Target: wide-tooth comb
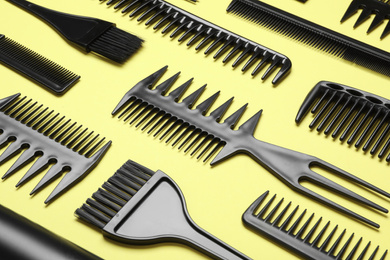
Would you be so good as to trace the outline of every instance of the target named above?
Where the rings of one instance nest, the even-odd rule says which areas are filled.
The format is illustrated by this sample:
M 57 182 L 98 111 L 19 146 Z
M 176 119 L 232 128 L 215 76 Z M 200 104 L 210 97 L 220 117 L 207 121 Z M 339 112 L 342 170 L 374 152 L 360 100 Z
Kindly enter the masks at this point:
M 2 179 L 6 178 L 34 160 L 35 162 L 23 177 L 16 185 L 18 187 L 40 172 L 49 167 L 50 168 L 33 190 L 30 195 L 35 193 L 46 185 L 65 172 L 67 172 L 46 200 L 45 203 L 49 203 L 67 189 L 88 174 L 99 162 L 111 144 L 111 140 L 103 146 L 104 139 L 90 131 L 88 133 L 88 128 L 82 130 L 82 125 L 78 126 L 52 110 L 50 110 L 25 97 L 19 98 L 20 94 L 16 94 L 0 100 L 0 147 L 8 146 L 0 156 L 0 164 L 12 158 L 24 150 L 8 171 L 4 175 Z M 102 149 L 96 149 L 102 145 Z
M 298 125 L 311 109 L 314 118 L 309 127 L 312 129 L 316 128 L 317 132 L 323 132 L 327 135 L 330 135 L 335 139 L 339 137 L 339 140 L 348 144 L 369 152 L 372 156 L 378 153 L 379 158 L 385 158 L 387 153 L 386 161 L 390 162 L 390 155 L 389 151 L 390 143 L 389 133 L 390 129 L 390 100 L 384 98 L 379 96 L 344 85 L 332 82 L 325 81 L 321 81 L 311 90 L 303 102 L 297 114 L 295 121 Z
M 79 76 L 37 53 L 14 41 L 0 34 L 0 61 L 37 82 L 56 94 L 63 94 L 79 80 L 80 76 Z
M 374 47 L 324 27 L 282 10 L 257 0 L 233 0 L 227 8 L 227 12 L 233 13 L 243 18 L 300 42 L 327 53 L 367 68 L 390 77 L 390 53 Z
M 161 171 L 154 172 L 144 166 L 129 160 L 96 192 L 75 213 L 77 217 L 96 226 L 102 230 L 104 235 L 119 242 L 138 245 L 144 245 L 168 242 L 183 243 L 215 259 L 237 260 L 242 259 L 249 260 L 250 258 L 215 237 L 199 227 L 191 218 L 187 210 L 185 199 L 179 187 L 168 175 Z
M 366 33 L 370 33 L 386 20 L 390 19 L 390 2 L 386 0 L 380 0 L 382 1 L 374 0 L 353 0 L 347 9 L 344 15 L 341 20 L 341 23 L 345 21 L 356 13 L 360 8 L 362 11 L 354 25 L 354 29 L 360 25 L 368 19 L 369 19 L 371 15 L 374 15 L 374 18 L 371 23 Z M 390 24 L 388 20 L 380 39 L 382 39 L 387 36 L 390 32 Z
M 273 85 L 278 82 L 290 71 L 291 65 L 291 61 L 285 56 L 270 49 L 227 30 L 190 13 L 162 0 L 109 0 L 106 5 L 111 5 L 116 2 L 114 9 L 123 8 L 121 13 L 126 13 L 131 11 L 130 17 L 138 16 L 137 21 L 142 21 L 146 20 L 145 25 L 151 25 L 155 23 L 153 29 L 157 30 L 165 26 L 161 32 L 165 34 L 172 31 L 170 38 L 176 37 L 180 34 L 178 41 L 180 42 L 191 37 L 187 42 L 187 46 L 193 46 L 195 43 L 200 42 L 194 49 L 199 50 L 207 46 L 204 54 L 208 54 L 220 47 L 213 57 L 214 59 L 218 58 L 228 51 L 229 51 L 223 60 L 223 63 L 227 62 L 239 54 L 238 58 L 233 62 L 232 66 L 235 67 L 244 61 L 249 58 L 242 68 L 243 72 L 252 67 L 257 63 L 251 75 L 254 76 L 268 64 L 269 65 L 262 77 L 262 80 L 266 79 L 276 68 L 281 67 L 272 81 Z
M 360 220 L 372 226 L 379 227 L 378 224 L 316 193 L 300 184 L 302 180 L 309 181 L 349 198 L 353 201 L 358 202 L 386 213 L 388 210 L 332 181 L 316 173 L 309 168 L 314 165 L 331 172 L 390 198 L 390 194 L 361 179 L 326 162 L 315 157 L 270 144 L 256 139 L 253 135 L 262 112 L 262 109 L 237 129 L 233 130 L 245 109 L 246 105 L 225 119 L 224 123 L 218 123 L 233 100 L 230 99 L 212 112 L 209 116 L 205 115 L 217 97 L 219 91 L 192 109 L 196 101 L 204 90 L 204 86 L 177 103 L 191 83 L 192 79 L 177 88 L 166 95 L 168 90 L 178 77 L 178 73 L 152 89 L 159 78 L 163 75 L 167 68 L 166 66 L 138 83 L 129 91 L 123 97 L 111 114 L 115 115 L 122 110 L 124 111 L 118 116 L 131 124 L 136 123 L 136 127 L 143 125 L 142 130 L 149 129 L 148 134 L 155 130 L 154 136 L 160 134 L 160 140 L 166 138 L 167 143 L 171 141 L 173 146 L 177 145 L 179 149 L 192 155 L 198 154 L 197 158 L 205 157 L 204 162 L 219 151 L 211 163 L 213 165 L 226 159 L 238 153 L 244 153 L 248 155 L 293 189 L 319 201 L 350 216 Z
M 353 233 L 342 247 L 340 243 L 346 231 L 345 228 L 342 232 L 330 247 L 330 242 L 335 236 L 338 225 L 333 228 L 331 232 L 327 232 L 330 222 L 329 220 L 315 238 L 313 237 L 321 223 L 322 217 L 317 221 L 306 234 L 306 231 L 312 222 L 314 215 L 313 213 L 302 226 L 301 223 L 307 210 L 305 210 L 290 227 L 291 220 L 297 215 L 298 205 L 282 223 L 282 220 L 290 207 L 291 202 L 274 218 L 275 214 L 279 209 L 283 202 L 283 198 L 277 203 L 275 207 L 271 209 L 270 206 L 276 196 L 275 194 L 260 210 L 260 206 L 265 200 L 269 192 L 267 191 L 256 200 L 245 212 L 242 217 L 244 224 L 264 236 L 272 240 L 278 244 L 302 256 L 306 259 L 320 260 L 343 259 L 347 260 L 358 259 L 363 259 L 367 252 L 371 243 L 369 241 L 356 259 L 355 255 L 358 251 L 362 238 L 357 242 L 345 259 L 344 256 L 345 255 L 354 235 Z M 378 245 L 368 259 L 373 260 L 378 251 L 379 247 Z M 325 240 L 320 244 L 325 233 L 329 233 Z M 387 253 L 387 249 L 380 259 L 384 260 Z M 259 213 L 255 214 L 259 209 Z

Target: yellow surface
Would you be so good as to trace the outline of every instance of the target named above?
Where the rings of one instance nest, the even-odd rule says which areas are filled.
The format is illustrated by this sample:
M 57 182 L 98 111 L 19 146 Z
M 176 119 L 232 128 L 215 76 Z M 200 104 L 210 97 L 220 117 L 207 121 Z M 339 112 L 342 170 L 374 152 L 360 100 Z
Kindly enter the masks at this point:
M 310 89 L 320 80 L 327 80 L 341 83 L 390 98 L 389 78 L 316 50 L 225 12 L 230 0 L 202 0 L 195 5 L 183 0 L 170 0 L 176 5 L 203 18 L 286 55 L 292 60 L 293 66 L 290 74 L 282 83 L 275 87 L 271 85 L 271 77 L 263 82 L 259 79 L 264 70 L 256 78 L 251 78 L 249 71 L 243 75 L 239 68 L 232 70 L 231 62 L 222 67 L 222 59 L 215 60 L 181 44 L 165 35 L 119 13 L 96 0 L 74 0 L 62 1 L 36 0 L 37 4 L 70 13 L 100 18 L 117 23 L 118 27 L 129 31 L 143 38 L 145 42 L 142 49 L 123 66 L 114 65 L 91 54 L 83 54 L 69 45 L 43 22 L 5 1 L 0 1 L 0 15 L 1 33 L 60 64 L 82 76 L 81 80 L 62 97 L 57 97 L 4 66 L 0 66 L 1 98 L 19 92 L 90 128 L 113 141 L 113 145 L 96 169 L 81 182 L 50 205 L 46 207 L 43 202 L 56 185 L 58 180 L 31 198 L 28 194 L 43 175 L 42 173 L 17 190 L 15 185 L 25 172 L 27 167 L 0 183 L 0 203 L 65 238 L 106 259 L 204 259 L 203 255 L 184 246 L 173 244 L 163 244 L 141 247 L 120 245 L 106 239 L 97 231 L 77 220 L 73 213 L 106 180 L 129 158 L 154 170 L 161 169 L 175 180 L 184 193 L 189 212 L 196 223 L 209 232 L 254 259 L 294 259 L 290 253 L 246 228 L 241 221 L 241 215 L 258 196 L 267 190 L 281 198 L 300 206 L 300 212 L 306 208 L 318 218 L 323 215 L 322 227 L 329 219 L 332 226 L 339 224 L 338 235 L 345 227 L 348 231 L 344 240 L 354 231 L 353 245 L 362 235 L 364 245 L 371 240 L 370 254 L 376 245 L 380 245 L 380 254 L 389 247 L 390 221 L 388 216 L 341 199 L 334 195 L 330 197 L 380 224 L 381 228 L 377 230 L 350 219 L 291 190 L 246 155 L 238 155 L 214 167 L 198 161 L 134 127 L 112 118 L 110 113 L 122 96 L 140 80 L 165 65 L 170 66 L 163 80 L 177 72 L 182 72 L 176 86 L 192 77 L 196 78 L 188 93 L 207 82 L 208 86 L 201 100 L 220 90 L 221 94 L 213 108 L 235 95 L 235 100 L 227 116 L 248 101 L 249 105 L 239 125 L 262 108 L 264 112 L 255 134 L 258 139 L 319 157 L 356 175 L 390 192 L 389 164 L 354 149 L 308 129 L 309 115 L 298 128 L 294 121 L 299 106 Z M 267 0 L 266 2 L 337 31 L 389 51 L 390 36 L 380 42 L 379 37 L 385 25 L 366 36 L 365 32 L 371 22 L 367 22 L 355 30 L 351 30 L 357 16 L 340 25 L 339 21 L 351 0 L 308 1 L 305 5 L 293 0 L 275 1 Z M 390 209 L 390 200 L 351 185 L 344 181 L 342 184 Z M 0 166 L 0 175 L 4 174 L 15 158 Z

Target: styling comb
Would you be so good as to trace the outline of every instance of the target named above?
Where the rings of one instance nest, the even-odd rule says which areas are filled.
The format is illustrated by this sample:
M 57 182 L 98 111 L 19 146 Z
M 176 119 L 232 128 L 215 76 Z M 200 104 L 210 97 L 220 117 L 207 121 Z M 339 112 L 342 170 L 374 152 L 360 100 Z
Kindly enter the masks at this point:
M 362 11 L 354 25 L 354 29 L 360 25 L 368 19 L 369 19 L 371 15 L 374 15 L 374 18 L 371 23 L 367 31 L 367 34 L 371 32 L 375 29 L 387 19 L 387 24 L 380 38 L 382 39 L 387 36 L 390 32 L 390 24 L 388 20 L 390 17 L 390 2 L 386 0 L 380 0 L 382 1 L 374 0 L 353 0 L 349 6 L 341 20 L 341 23 L 345 21 L 356 13 L 360 8 Z
M 312 171 L 309 167 L 314 166 L 327 170 L 385 196 L 390 198 L 390 194 L 318 158 L 264 142 L 256 139 L 253 135 L 262 112 L 262 109 L 237 129 L 233 130 L 247 105 L 245 105 L 225 119 L 224 123 L 218 123 L 232 102 L 233 97 L 209 114 L 209 116 L 205 116 L 211 106 L 218 96 L 219 91 L 192 109 L 196 101 L 204 90 L 205 86 L 200 88 L 185 98 L 179 103 L 178 101 L 190 85 L 192 78 L 168 94 L 168 90 L 178 77 L 180 73 L 178 73 L 152 89 L 159 78 L 163 75 L 167 68 L 166 66 L 138 83 L 126 93 L 112 113 L 115 117 L 120 111 L 119 118 L 131 124 L 135 123 L 137 127 L 142 125 L 142 130 L 148 129 L 148 133 L 154 132 L 154 137 L 160 134 L 160 140 L 166 137 L 166 143 L 174 139 L 172 146 L 178 145 L 179 149 L 193 156 L 197 154 L 197 158 L 206 161 L 218 151 L 216 157 L 212 160 L 211 166 L 239 153 L 243 153 L 248 155 L 290 187 L 299 192 L 361 221 L 378 228 L 378 224 L 324 197 L 301 185 L 300 181 L 305 180 L 322 186 L 327 189 L 334 191 L 351 199 L 351 201 L 358 202 L 386 213 L 388 210 L 328 179 Z
M 243 18 L 303 43 L 320 50 L 377 72 L 390 77 L 390 53 L 351 38 L 319 25 L 289 13 L 257 0 L 233 0 L 227 8 L 227 12 L 235 14 Z
M 197 51 L 208 46 L 204 53 L 206 56 L 218 48 L 213 58 L 217 59 L 230 50 L 221 62 L 225 63 L 229 61 L 239 54 L 239 55 L 232 64 L 233 69 L 248 58 L 249 58 L 242 68 L 243 73 L 253 66 L 254 68 L 251 75 L 255 77 L 264 67 L 268 66 L 262 76 L 262 80 L 266 79 L 275 69 L 280 68 L 272 81 L 273 85 L 278 82 L 290 71 L 291 65 L 291 61 L 285 56 L 270 49 L 218 26 L 162 0 L 109 0 L 106 5 L 111 5 L 117 3 L 114 7 L 116 10 L 122 8 L 122 13 L 127 13 L 131 11 L 129 17 L 134 17 L 138 16 L 137 21 L 144 21 L 147 26 L 154 24 L 153 29 L 157 30 L 164 27 L 161 31 L 162 35 L 172 31 L 169 38 L 173 38 L 181 34 L 177 41 L 181 42 L 189 38 L 187 42 L 187 46 L 192 46 L 196 43 L 199 42 L 195 48 Z
M 335 236 L 338 226 L 337 224 L 331 232 L 327 232 L 330 222 L 329 220 L 319 232 L 317 236 L 313 237 L 321 224 L 322 217 L 318 219 L 314 225 L 311 225 L 314 215 L 312 214 L 301 227 L 298 231 L 298 228 L 307 213 L 305 209 L 290 227 L 290 223 L 298 211 L 298 205 L 282 223 L 282 220 L 290 207 L 291 202 L 274 218 L 275 214 L 283 203 L 283 198 L 277 203 L 275 207 L 271 209 L 270 207 L 276 196 L 275 194 L 261 209 L 260 205 L 264 203 L 269 192 L 267 191 L 256 200 L 246 211 L 242 217 L 244 224 L 255 231 L 282 246 L 301 256 L 305 259 L 320 260 L 343 259 L 347 260 L 358 259 L 363 259 L 369 249 L 371 242 L 368 242 L 361 252 L 359 248 L 362 238 L 356 243 L 345 259 L 344 255 L 348 252 L 348 248 L 354 236 L 353 233 L 343 245 L 340 243 L 346 233 L 346 229 L 343 230 L 333 244 L 330 243 Z M 369 260 L 374 260 L 380 246 L 377 246 L 370 256 Z M 384 260 L 387 253 L 386 250 L 379 260 Z M 329 233 L 325 240 L 322 240 L 326 233 Z M 356 259 L 355 254 L 360 251 L 359 255 Z M 306 233 L 309 226 L 313 227 Z M 259 214 L 254 213 L 260 209 Z
M 390 162 L 390 153 L 388 152 L 390 145 L 390 139 L 388 136 L 390 129 L 390 100 L 384 98 L 361 90 L 333 82 L 321 81 L 311 90 L 300 107 L 295 120 L 298 125 L 310 110 L 314 117 L 309 126 L 312 129 L 316 128 L 317 132 L 324 132 L 325 135 L 330 135 L 335 139 L 339 137 L 339 140 L 360 149 L 364 151 L 370 151 L 371 156 L 377 154 L 381 159 L 388 154 L 385 161 Z
M 0 34 L 0 62 L 19 72 L 45 87 L 56 94 L 63 94 L 79 80 L 80 76 L 77 75 L 54 62 L 33 51 L 11 39 L 5 36 Z
M 8 146 L 0 156 L 0 164 L 13 157 L 24 150 L 20 156 L 2 178 L 5 179 L 26 165 L 35 160 L 33 165 L 16 185 L 18 187 L 40 172 L 49 167 L 50 168 L 33 190 L 30 195 L 34 194 L 57 177 L 66 172 L 65 175 L 46 200 L 45 203 L 49 203 L 67 189 L 83 178 L 96 166 L 110 146 L 111 142 L 107 142 L 98 151 L 97 148 L 103 145 L 105 139 L 100 137 L 87 129 L 79 126 L 62 116 L 25 97 L 19 99 L 20 93 L 0 100 L 0 147 Z
M 75 214 L 81 219 L 100 228 L 105 236 L 123 243 L 139 245 L 145 245 L 166 242 L 182 243 L 195 249 L 215 259 L 221 259 L 232 260 L 249 258 L 213 236 L 195 224 L 188 213 L 184 197 L 179 187 L 168 175 L 161 171 L 154 172 L 147 168 L 132 161 L 127 161 L 99 190 L 92 195 L 92 199 L 88 199 L 82 207 L 76 210 Z

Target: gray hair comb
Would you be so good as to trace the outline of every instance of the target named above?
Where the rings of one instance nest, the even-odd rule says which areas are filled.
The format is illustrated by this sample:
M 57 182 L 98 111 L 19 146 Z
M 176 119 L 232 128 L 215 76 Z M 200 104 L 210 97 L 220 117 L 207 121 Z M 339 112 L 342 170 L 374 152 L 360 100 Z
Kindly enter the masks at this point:
M 195 146 L 190 155 L 195 155 L 201 148 L 206 147 L 198 154 L 198 159 L 206 154 L 204 161 L 208 160 L 212 155 L 222 148 L 210 164 L 213 165 L 226 159 L 238 153 L 245 153 L 276 176 L 291 188 L 323 203 L 347 215 L 355 218 L 375 227 L 379 228 L 378 224 L 302 186 L 299 181 L 305 180 L 315 183 L 349 198 L 353 201 L 358 202 L 386 213 L 388 210 L 334 182 L 316 173 L 309 168 L 313 165 L 334 173 L 351 181 L 388 197 L 390 194 L 361 179 L 322 160 L 315 157 L 280 147 L 255 139 L 253 134 L 262 112 L 261 110 L 239 127 L 237 131 L 233 130 L 247 105 L 245 105 L 226 119 L 223 124 L 219 122 L 234 98 L 232 98 L 216 109 L 209 116 L 205 115 L 217 97 L 219 91 L 192 109 L 196 101 L 206 86 L 200 88 L 185 98 L 179 104 L 178 102 L 191 83 L 191 79 L 166 95 L 168 90 L 178 77 L 179 72 L 153 89 L 152 88 L 168 67 L 164 67 L 138 83 L 129 91 L 123 97 L 111 114 L 115 115 L 123 109 L 124 111 L 118 116 L 126 121 L 131 118 L 130 124 L 137 122 L 137 127 L 143 124 L 142 131 L 150 126 L 148 133 L 159 127 L 154 136 L 166 129 L 159 139 L 162 139 L 170 134 L 166 142 L 176 139 L 171 146 L 181 143 L 178 148 L 186 152 Z

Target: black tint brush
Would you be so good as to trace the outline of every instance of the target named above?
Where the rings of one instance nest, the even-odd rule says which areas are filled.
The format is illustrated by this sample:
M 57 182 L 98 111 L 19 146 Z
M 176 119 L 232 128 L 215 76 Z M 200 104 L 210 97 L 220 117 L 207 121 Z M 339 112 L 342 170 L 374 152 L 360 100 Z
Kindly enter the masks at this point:
M 130 244 L 143 245 L 165 242 L 175 242 L 185 244 L 198 250 L 215 259 L 237 260 L 250 258 L 221 241 L 199 227 L 192 221 L 187 210 L 184 197 L 179 187 L 168 175 L 161 171 L 154 172 L 147 168 L 132 161 L 128 161 L 96 192 L 92 195 L 92 199 L 87 199 L 86 203 L 74 212 L 78 217 L 102 229 L 104 235 L 117 241 Z
M 24 0 L 6 0 L 30 12 L 39 17 L 49 24 L 53 26 L 61 35 L 74 44 L 87 52 L 94 52 L 114 61 L 120 63 L 124 62 L 141 47 L 142 40 L 136 36 L 115 27 L 115 24 L 102 20 L 94 18 L 78 16 L 59 12 L 42 7 Z

